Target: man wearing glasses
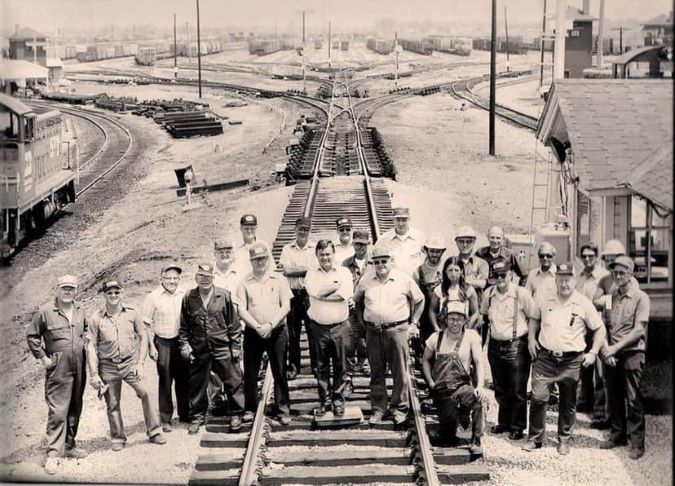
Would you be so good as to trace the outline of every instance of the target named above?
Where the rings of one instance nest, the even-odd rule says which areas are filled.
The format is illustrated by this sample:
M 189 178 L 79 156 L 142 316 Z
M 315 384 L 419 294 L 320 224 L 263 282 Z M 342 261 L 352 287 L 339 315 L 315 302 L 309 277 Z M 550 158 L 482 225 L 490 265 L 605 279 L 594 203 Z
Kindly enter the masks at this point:
M 358 303 L 363 302 L 363 306 L 356 306 L 360 314 L 356 317 L 366 325 L 366 339 L 371 370 L 370 386 L 372 413 L 369 422 L 373 425 L 381 422 L 386 409 L 391 413 L 395 424 L 399 425 L 405 422 L 408 413 L 407 380 L 409 354 L 408 333 L 417 334 L 420 317 L 424 307 L 424 295 L 409 275 L 393 268 L 392 252 L 386 243 L 375 247 L 371 257 L 375 271 L 365 274 L 358 283 L 353 299 Z M 385 376 L 388 365 L 393 375 L 393 388 L 388 408 Z
M 180 324 L 180 310 L 184 291 L 178 288 L 182 271 L 182 267 L 172 263 L 162 268 L 160 276 L 160 285 L 148 294 L 144 302 L 142 310 L 143 320 L 147 327 L 150 358 L 156 362 L 159 380 L 158 385 L 159 390 L 158 395 L 160 418 L 164 432 L 171 432 L 174 407 L 172 396 L 172 384 L 175 384 L 176 406 L 180 422 L 189 423 L 189 392 L 188 387 L 189 363 L 184 360 L 180 354 L 178 335 Z
M 105 395 L 113 451 L 120 451 L 124 448 L 126 441 L 121 411 L 121 396 L 122 382 L 126 382 L 141 400 L 147 433 L 150 442 L 157 444 L 165 444 L 166 440 L 161 433 L 161 425 L 157 410 L 152 404 L 147 385 L 143 379 L 143 366 L 149 349 L 147 332 L 140 313 L 122 300 L 122 284 L 116 280 L 110 280 L 103 283 L 101 290 L 105 299 L 105 307 L 96 313 L 91 320 L 87 333 L 88 359 L 91 386 Z
M 519 440 L 523 438 L 527 419 L 527 385 L 530 373 L 531 358 L 528 351 L 528 327 L 530 319 L 539 319 L 540 313 L 529 291 L 513 282 L 509 262 L 502 259 L 493 261 L 492 272 L 498 283 L 486 291 L 481 304 L 481 313 L 487 316 L 490 324 L 490 338 L 488 346 L 488 358 L 491 368 L 496 400 L 499 406 L 497 424 L 490 429 L 493 434 L 508 433 L 511 440 Z
M 550 242 L 542 242 L 538 248 L 539 267 L 532 269 L 528 275 L 525 286 L 537 303 L 540 299 L 547 300 L 557 293 L 555 278 L 556 268 L 554 261 L 556 254 L 556 250 Z
M 338 235 L 338 241 L 335 245 L 335 258 L 334 260 L 337 265 L 341 265 L 346 259 L 354 255 L 354 249 L 352 243 L 353 232 L 352 231 L 353 226 L 350 217 L 344 216 L 337 219 L 336 223 Z
M 650 311 L 650 301 L 648 295 L 640 289 L 638 284 L 633 277 L 634 263 L 628 256 L 617 257 L 610 268 L 617 288 L 611 294 L 611 305 L 605 307 L 605 317 L 609 325 L 608 342 L 603 345 L 600 354 L 606 366 L 611 428 L 607 441 L 602 444 L 601 448 L 608 449 L 630 443 L 629 458 L 636 460 L 643 456 L 645 451 L 645 419 L 640 387 L 646 352 L 646 332 Z
M 47 429 L 47 457 L 45 465 L 45 472 L 50 475 L 56 474 L 61 457 L 82 458 L 87 456 L 86 452 L 76 447 L 75 442 L 83 403 L 82 399 L 85 387 L 85 335 L 87 328 L 87 322 L 83 309 L 74 301 L 77 291 L 78 281 L 73 275 L 64 275 L 57 280 L 55 299 L 41 307 L 34 316 L 27 330 L 28 347 L 34 356 L 39 359 L 45 370 L 45 396 L 48 408 Z
M 558 442 L 557 450 L 560 455 L 569 455 L 569 440 L 571 436 L 576 416 L 577 385 L 582 367 L 588 367 L 594 363 L 605 340 L 606 332 L 599 314 L 595 309 L 591 301 L 575 290 L 575 275 L 573 264 L 569 262 L 558 265 L 555 280 L 558 293 L 554 296 L 539 301 L 541 320 L 531 319 L 528 340 L 528 348 L 534 363 L 532 369 L 532 396 L 529 415 L 529 438 L 523 449 L 532 451 L 542 448 L 545 438 L 546 409 L 552 384 L 557 383 L 559 390 Z M 584 352 L 586 345 L 585 335 L 589 331 L 593 332 L 592 346 L 588 352 Z
M 197 434 L 204 421 L 208 405 L 208 393 L 209 373 L 212 369 L 222 381 L 229 403 L 231 416 L 230 431 L 237 432 L 241 426 L 244 407 L 243 376 L 239 361 L 241 353 L 242 329 L 233 299 L 228 291 L 213 285 L 214 272 L 213 265 L 206 263 L 198 264 L 195 279 L 197 286 L 186 294 L 182 301 L 179 339 L 182 357 L 190 360 L 189 388 L 190 392 L 190 424 L 188 428 L 188 434 Z

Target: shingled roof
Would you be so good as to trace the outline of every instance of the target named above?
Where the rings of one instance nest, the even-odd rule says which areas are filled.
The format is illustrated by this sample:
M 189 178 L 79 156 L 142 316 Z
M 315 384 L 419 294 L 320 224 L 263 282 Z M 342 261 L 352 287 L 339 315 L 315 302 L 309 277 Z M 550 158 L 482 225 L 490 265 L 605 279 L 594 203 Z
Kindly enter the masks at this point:
M 637 193 L 649 199 L 654 203 L 670 211 L 673 209 L 673 145 L 668 143 L 647 156 L 645 160 L 636 166 L 629 178 L 627 186 L 632 188 Z
M 587 190 L 612 189 L 637 183 L 650 194 L 642 194 L 649 198 L 662 198 L 666 183 L 650 178 L 636 177 L 634 171 L 638 165 L 648 164 L 651 156 L 660 155 L 659 149 L 666 145 L 671 146 L 671 157 L 673 138 L 673 85 L 671 80 L 601 79 L 567 79 L 555 81 L 538 126 L 537 137 L 544 143 L 563 126 L 569 139 L 581 188 Z M 665 170 L 671 170 L 670 179 L 672 182 L 672 165 L 666 164 Z M 672 183 L 667 183 L 670 192 Z M 658 190 L 652 195 L 654 186 Z

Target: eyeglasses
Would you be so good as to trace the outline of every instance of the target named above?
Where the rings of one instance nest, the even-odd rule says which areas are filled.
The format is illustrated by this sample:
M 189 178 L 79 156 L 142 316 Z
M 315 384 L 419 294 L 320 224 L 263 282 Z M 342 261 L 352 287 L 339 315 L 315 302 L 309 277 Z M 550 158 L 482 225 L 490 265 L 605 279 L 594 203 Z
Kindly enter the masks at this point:
M 496 274 L 495 277 L 498 280 L 503 280 L 507 279 L 508 274 L 506 273 L 498 273 L 500 274 Z
M 614 270 L 610 273 L 615 276 L 624 276 L 628 275 L 628 272 L 623 270 Z
M 116 295 L 120 295 L 122 293 L 119 291 L 109 291 L 104 293 L 107 295 L 114 296 Z
M 162 277 L 162 280 L 169 282 L 176 282 L 180 281 L 180 277 Z
M 268 260 L 268 256 L 260 256 L 250 260 L 254 263 L 262 263 L 267 261 Z
M 204 280 L 209 280 L 213 278 L 213 276 L 212 275 L 198 274 L 195 276 L 199 279 Z
M 351 228 L 349 227 L 343 227 L 338 229 L 338 232 L 342 233 L 347 232 L 351 232 Z
M 384 258 L 386 259 L 377 259 L 373 260 L 373 264 L 376 265 L 382 265 L 388 263 L 389 259 Z
M 594 254 L 582 254 L 581 257 L 583 259 L 591 259 L 596 257 L 596 255 Z
M 552 254 L 547 254 L 541 253 L 537 256 L 539 256 L 539 258 L 546 258 L 550 259 L 554 258 L 554 255 Z

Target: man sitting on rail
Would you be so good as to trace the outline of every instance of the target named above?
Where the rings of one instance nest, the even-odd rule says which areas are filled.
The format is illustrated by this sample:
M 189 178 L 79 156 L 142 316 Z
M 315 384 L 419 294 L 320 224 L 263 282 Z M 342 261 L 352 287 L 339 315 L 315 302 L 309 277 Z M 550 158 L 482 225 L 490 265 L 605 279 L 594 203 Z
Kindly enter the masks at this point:
M 422 363 L 424 377 L 430 388 L 432 398 L 437 409 L 443 439 L 451 443 L 456 441 L 457 413 L 458 406 L 471 409 L 472 433 L 470 452 L 474 455 L 482 455 L 481 439 L 485 428 L 485 414 L 488 399 L 484 386 L 484 367 L 482 353 L 481 338 L 475 330 L 464 328 L 467 321 L 465 304 L 457 301 L 451 301 L 446 304 L 442 317 L 439 321 L 442 330 L 433 333 L 426 342 Z M 473 386 L 469 372 L 471 365 L 475 366 L 477 374 L 477 384 Z

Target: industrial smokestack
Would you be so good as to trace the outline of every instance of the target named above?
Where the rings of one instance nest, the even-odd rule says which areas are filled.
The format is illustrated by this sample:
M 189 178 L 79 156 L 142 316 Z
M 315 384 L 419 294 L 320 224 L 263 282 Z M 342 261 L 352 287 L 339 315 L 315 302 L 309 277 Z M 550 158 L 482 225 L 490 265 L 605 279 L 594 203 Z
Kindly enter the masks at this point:
M 566 25 L 566 20 L 567 0 L 557 0 L 556 9 L 555 39 L 554 50 L 554 62 L 553 79 L 563 79 L 565 70 L 565 47 Z
M 582 13 L 589 16 L 590 14 L 590 0 L 583 0 L 583 6 Z

